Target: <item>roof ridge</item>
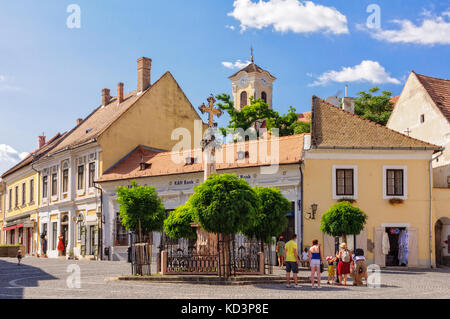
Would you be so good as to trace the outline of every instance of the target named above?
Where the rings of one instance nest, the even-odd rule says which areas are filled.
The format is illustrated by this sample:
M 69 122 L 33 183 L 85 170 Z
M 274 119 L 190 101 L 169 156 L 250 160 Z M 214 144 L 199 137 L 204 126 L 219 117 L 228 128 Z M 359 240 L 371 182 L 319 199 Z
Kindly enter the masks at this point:
M 314 98 L 318 99 L 324 103 L 325 104 L 336 109 L 337 109 L 342 112 L 353 116 L 357 118 L 367 122 L 381 128 L 383 128 L 389 131 L 393 132 L 397 134 L 415 141 L 420 142 L 426 144 L 430 146 L 436 147 L 440 149 L 443 147 L 423 141 L 409 136 L 389 128 L 376 122 L 370 120 L 362 117 L 358 115 L 347 111 L 333 105 L 318 97 L 314 95 L 313 96 L 313 101 L 314 100 Z
M 421 77 L 424 77 L 433 79 L 446 81 L 450 81 L 450 79 L 447 79 L 435 77 L 422 74 L 418 73 L 414 71 L 411 71 L 416 75 L 417 75 Z

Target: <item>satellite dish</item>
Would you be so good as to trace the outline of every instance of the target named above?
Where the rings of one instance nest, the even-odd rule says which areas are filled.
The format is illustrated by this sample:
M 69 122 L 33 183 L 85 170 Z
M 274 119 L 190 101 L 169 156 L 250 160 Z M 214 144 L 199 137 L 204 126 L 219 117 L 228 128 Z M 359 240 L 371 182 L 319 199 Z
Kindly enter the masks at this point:
M 333 105 L 337 107 L 340 107 L 340 101 L 338 97 L 336 96 L 330 96 L 325 99 L 326 102 Z

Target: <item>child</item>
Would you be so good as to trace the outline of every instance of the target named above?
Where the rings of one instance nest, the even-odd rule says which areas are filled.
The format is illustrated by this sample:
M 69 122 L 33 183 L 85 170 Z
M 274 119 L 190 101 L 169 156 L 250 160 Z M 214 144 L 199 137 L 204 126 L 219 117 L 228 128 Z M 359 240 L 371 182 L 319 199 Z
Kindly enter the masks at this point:
M 335 268 L 334 263 L 335 263 L 337 259 L 336 257 L 328 256 L 326 258 L 328 265 L 328 277 L 327 284 L 333 284 L 333 283 L 335 276 Z
M 308 252 L 308 248 L 305 248 L 303 252 L 302 253 L 302 260 L 301 260 L 303 268 L 304 267 L 308 267 L 309 257 Z
M 18 250 L 17 254 L 18 264 L 19 265 L 20 265 L 22 257 L 22 253 L 21 250 Z

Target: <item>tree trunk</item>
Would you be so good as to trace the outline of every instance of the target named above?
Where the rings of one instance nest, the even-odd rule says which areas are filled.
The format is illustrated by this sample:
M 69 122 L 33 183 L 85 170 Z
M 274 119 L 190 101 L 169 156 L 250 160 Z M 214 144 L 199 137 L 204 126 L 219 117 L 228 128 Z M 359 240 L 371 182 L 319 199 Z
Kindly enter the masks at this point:
M 347 236 L 348 235 L 344 234 L 342 236 L 342 242 L 347 244 Z
M 224 242 L 224 276 L 225 278 L 229 278 L 231 275 L 231 267 L 230 248 L 230 234 L 229 236 L 228 234 L 223 236 Z

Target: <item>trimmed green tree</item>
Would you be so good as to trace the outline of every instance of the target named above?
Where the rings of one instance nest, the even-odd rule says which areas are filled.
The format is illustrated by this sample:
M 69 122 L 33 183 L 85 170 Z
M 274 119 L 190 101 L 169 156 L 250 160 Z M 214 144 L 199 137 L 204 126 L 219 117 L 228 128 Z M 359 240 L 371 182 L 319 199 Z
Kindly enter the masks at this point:
M 363 230 L 367 220 L 367 215 L 359 208 L 346 201 L 342 201 L 330 207 L 323 215 L 321 219 L 321 226 L 320 228 L 323 233 L 336 237 L 342 237 L 343 242 L 347 242 L 347 238 L 346 235 L 358 235 Z
M 277 236 L 285 230 L 288 225 L 288 222 L 286 216 L 291 210 L 291 203 L 287 198 L 283 196 L 280 190 L 276 188 L 262 187 L 254 187 L 255 192 L 259 198 L 261 204 L 260 208 L 257 212 L 252 221 L 243 232 L 246 236 L 251 238 L 254 237 L 261 241 L 262 250 L 263 249 L 263 243 L 270 244 L 273 236 Z
M 193 208 L 195 219 L 205 231 L 212 233 L 220 234 L 223 238 L 225 244 L 223 251 L 225 265 L 230 265 L 229 246 L 229 242 L 233 235 L 244 230 L 258 211 L 260 204 L 258 197 L 255 192 L 244 179 L 240 179 L 233 174 L 224 174 L 220 175 L 214 174 L 209 177 L 206 181 L 196 187 L 193 194 L 189 200 L 189 205 Z M 226 277 L 230 277 L 230 269 L 224 266 L 223 273 Z
M 163 223 L 165 218 L 165 209 L 160 198 L 159 198 L 155 188 L 151 186 L 144 186 L 138 185 L 136 181 L 132 180 L 131 183 L 131 187 L 125 186 L 116 187 L 117 193 L 117 201 L 119 204 L 119 210 L 122 224 L 127 229 L 139 234 L 139 241 L 142 241 L 142 233 L 149 233 L 153 231 L 161 231 L 163 227 Z
M 195 218 L 193 209 L 188 205 L 190 204 L 186 204 L 178 207 L 173 211 L 169 214 L 168 218 L 164 222 L 164 230 L 167 235 L 172 238 L 175 239 L 183 238 L 195 240 L 197 237 L 196 229 L 190 225 L 195 222 Z

